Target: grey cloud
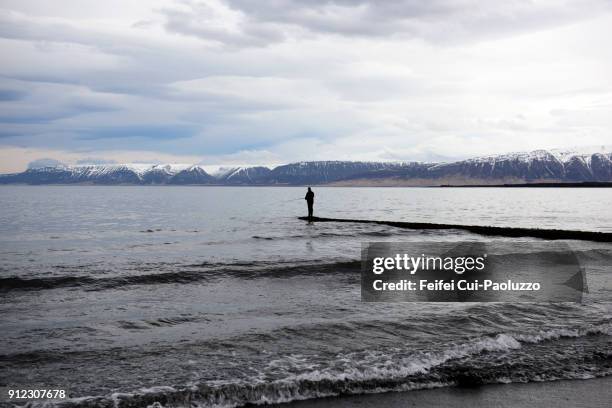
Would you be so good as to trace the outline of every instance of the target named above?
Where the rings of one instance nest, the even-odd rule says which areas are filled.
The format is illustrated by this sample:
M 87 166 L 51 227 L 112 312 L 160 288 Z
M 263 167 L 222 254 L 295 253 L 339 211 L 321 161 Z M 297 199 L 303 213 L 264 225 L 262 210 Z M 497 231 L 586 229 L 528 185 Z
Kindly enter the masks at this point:
M 90 158 L 84 158 L 82 159 L 78 160 L 77 159 L 76 164 L 85 165 L 94 165 L 113 164 L 118 163 L 114 160 L 110 159 Z
M 0 9 L 0 39 L 9 40 L 3 43 L 4 52 L 11 54 L 12 58 L 4 62 L 0 70 L 0 75 L 5 78 L 10 78 L 31 82 L 84 85 L 94 90 L 125 94 L 153 95 L 163 91 L 164 84 L 175 81 L 196 78 L 205 74 L 208 69 L 221 71 L 220 63 L 209 61 L 210 56 L 196 55 L 179 47 L 159 43 L 140 36 L 134 36 L 77 25 L 63 21 L 50 21 L 46 19 L 30 17 L 20 13 L 5 12 Z
M 28 169 L 34 169 L 46 167 L 50 167 L 61 166 L 65 164 L 55 159 L 49 158 L 41 158 L 33 161 L 32 161 L 27 165 Z
M 150 20 L 141 20 L 134 22 L 132 25 L 133 28 L 141 28 L 146 29 L 152 27 L 157 24 L 154 21 Z
M 0 89 L 0 102 L 5 101 L 15 101 L 21 99 L 27 95 L 27 93 L 23 91 L 19 90 L 9 89 Z
M 94 94 L 82 88 L 53 84 L 55 85 L 44 84 L 37 86 L 27 84 L 28 92 L 24 90 L 15 94 L 11 93 L 3 100 L 6 102 L 0 112 L 0 123 L 29 124 L 41 124 L 62 119 L 72 118 L 83 114 L 118 111 L 119 107 L 101 96 Z M 50 99 L 54 102 L 49 104 Z M 0 95 L 4 94 L 0 90 Z
M 53 22 L 32 18 L 23 14 L 14 12 L 8 12 L 0 9 L 0 38 L 20 40 L 25 40 L 40 41 L 39 47 L 44 47 L 46 42 L 52 41 L 87 45 L 85 46 L 97 45 L 116 50 L 120 50 L 123 43 L 116 38 L 114 43 L 112 36 L 107 35 L 101 36 L 93 29 L 86 31 L 79 28 L 73 25 L 59 22 Z
M 240 31 L 232 30 L 224 26 L 213 26 L 206 18 L 208 15 L 206 4 L 193 3 L 190 11 L 182 11 L 169 9 L 165 9 L 163 13 L 166 19 L 165 23 L 165 27 L 168 31 L 186 35 L 193 36 L 227 45 L 239 47 L 254 46 L 264 46 L 269 44 L 283 41 L 286 37 L 281 30 L 272 24 L 249 22 L 243 24 Z
M 569 1 L 559 4 L 540 4 L 527 0 L 513 0 L 505 2 L 483 2 L 475 0 L 409 0 L 387 1 L 361 0 L 280 0 L 269 1 L 227 0 L 226 4 L 243 17 L 238 30 L 230 30 L 225 26 L 216 26 L 210 23 L 211 9 L 204 2 L 196 0 L 181 1 L 182 10 L 167 9 L 161 10 L 166 19 L 166 28 L 170 31 L 214 41 L 233 46 L 262 46 L 282 41 L 292 33 L 335 34 L 344 36 L 417 38 L 436 43 L 453 43 L 481 39 L 483 35 L 496 37 L 563 24 L 594 16 L 611 9 L 611 3 L 605 0 Z

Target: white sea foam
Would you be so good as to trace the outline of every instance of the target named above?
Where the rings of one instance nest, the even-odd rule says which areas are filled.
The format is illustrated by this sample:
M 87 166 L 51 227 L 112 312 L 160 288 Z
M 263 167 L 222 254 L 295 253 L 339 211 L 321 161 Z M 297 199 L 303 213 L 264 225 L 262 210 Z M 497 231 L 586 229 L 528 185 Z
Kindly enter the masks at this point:
M 573 338 L 597 334 L 612 335 L 612 324 L 608 323 L 582 328 L 562 328 L 547 330 L 542 330 L 535 333 L 525 334 L 514 334 L 513 337 L 519 341 L 527 343 L 536 343 L 563 338 Z
M 195 407 L 237 407 L 247 404 L 267 404 L 343 395 L 400 391 L 447 386 L 454 383 L 441 381 L 433 377 L 429 380 L 425 377 L 432 369 L 452 360 L 458 360 L 488 352 L 501 352 L 522 349 L 522 343 L 539 343 L 564 338 L 574 338 L 598 334 L 611 335 L 611 325 L 607 323 L 583 328 L 561 328 L 528 333 L 504 333 L 479 338 L 463 343 L 453 344 L 438 352 L 422 352 L 399 354 L 400 350 L 357 352 L 338 355 L 335 362 L 327 367 L 317 367 L 306 356 L 292 355 L 271 361 L 268 366 L 277 370 L 304 371 L 298 374 L 291 374 L 279 380 L 267 381 L 264 371 L 249 380 L 231 381 L 211 381 L 182 388 L 165 386 L 145 388 L 132 393 L 115 393 L 107 397 L 89 397 L 70 400 L 58 406 L 75 407 L 108 406 L 108 401 L 116 408 L 139 406 L 155 408 L 184 406 Z M 596 374 L 579 370 L 562 374 L 540 374 L 536 372 L 526 381 L 545 381 L 567 378 L 593 378 Z M 487 379 L 491 382 L 506 383 L 516 381 L 506 374 Z M 32 403 L 30 407 L 39 407 L 44 405 Z M 419 382 L 409 378 L 423 378 Z M 517 380 L 525 381 L 524 377 Z

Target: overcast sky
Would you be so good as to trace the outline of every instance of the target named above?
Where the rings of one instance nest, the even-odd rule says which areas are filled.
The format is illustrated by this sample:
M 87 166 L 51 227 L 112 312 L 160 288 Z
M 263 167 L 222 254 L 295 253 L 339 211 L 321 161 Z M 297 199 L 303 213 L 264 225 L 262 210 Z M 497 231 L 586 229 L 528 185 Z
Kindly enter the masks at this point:
M 168 162 L 216 164 L 275 164 L 303 160 L 452 160 L 471 156 L 533 149 L 610 144 L 612 138 L 612 1 L 599 0 L 565 1 L 516 0 L 498 1 L 452 0 L 395 1 L 341 0 L 180 0 L 176 1 L 96 0 L 0 0 L 0 172 L 20 171 L 37 159 L 54 159 L 65 163 L 142 162 Z

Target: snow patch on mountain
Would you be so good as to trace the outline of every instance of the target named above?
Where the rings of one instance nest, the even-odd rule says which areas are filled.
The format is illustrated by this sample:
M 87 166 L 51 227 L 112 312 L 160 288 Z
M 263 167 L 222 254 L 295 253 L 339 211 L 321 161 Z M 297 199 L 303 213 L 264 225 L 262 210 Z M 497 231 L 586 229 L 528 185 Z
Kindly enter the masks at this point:
M 431 168 L 436 168 L 458 163 L 485 163 L 493 165 L 503 161 L 517 161 L 527 163 L 538 161 L 545 161 L 554 158 L 560 163 L 564 164 L 576 159 L 582 160 L 586 163 L 590 163 L 592 155 L 596 154 L 600 154 L 608 158 L 612 153 L 612 145 L 604 145 L 602 146 L 595 146 L 566 149 L 556 149 L 546 150 L 542 149 L 525 152 L 514 152 L 502 154 L 481 156 L 454 162 L 436 164 Z

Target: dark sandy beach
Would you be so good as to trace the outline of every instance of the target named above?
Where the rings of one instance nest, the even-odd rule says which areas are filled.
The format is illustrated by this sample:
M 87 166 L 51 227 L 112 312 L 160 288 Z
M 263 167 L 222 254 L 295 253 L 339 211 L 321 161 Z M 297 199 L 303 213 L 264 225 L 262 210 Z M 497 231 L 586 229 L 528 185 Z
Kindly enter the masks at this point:
M 323 408 L 327 407 L 350 408 L 356 407 L 363 408 L 373 408 L 378 407 L 393 408 L 416 407 L 422 408 L 493 407 L 504 408 L 508 407 L 522 408 L 533 407 L 544 408 L 548 407 L 560 408 L 564 407 L 589 408 L 609 407 L 612 400 L 612 377 L 603 377 L 595 379 L 503 384 L 498 384 L 472 388 L 458 387 L 447 387 L 406 392 L 395 392 L 387 393 L 328 398 L 296 402 L 289 404 L 274 405 L 278 408 L 290 406 L 294 408 Z

